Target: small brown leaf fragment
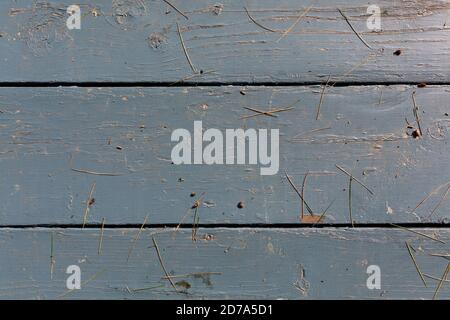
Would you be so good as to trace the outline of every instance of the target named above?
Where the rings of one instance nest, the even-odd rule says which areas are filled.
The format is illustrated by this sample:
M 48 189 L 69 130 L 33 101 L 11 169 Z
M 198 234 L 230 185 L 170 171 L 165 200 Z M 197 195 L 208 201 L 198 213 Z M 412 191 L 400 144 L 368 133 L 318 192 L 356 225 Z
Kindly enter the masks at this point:
M 322 217 L 321 215 L 305 215 L 301 220 L 302 223 L 316 223 L 320 222 L 320 221 Z

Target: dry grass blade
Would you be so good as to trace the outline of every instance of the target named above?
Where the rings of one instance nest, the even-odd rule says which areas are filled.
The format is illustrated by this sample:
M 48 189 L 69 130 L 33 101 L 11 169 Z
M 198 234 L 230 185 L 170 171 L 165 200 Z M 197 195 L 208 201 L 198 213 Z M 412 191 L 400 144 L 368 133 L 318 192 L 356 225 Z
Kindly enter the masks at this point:
M 377 54 L 375 54 L 372 52 L 370 53 L 369 53 L 367 57 L 351 68 L 330 85 L 329 86 L 329 87 L 333 87 L 340 81 L 349 75 L 355 70 L 364 65 L 373 57 L 377 57 Z
M 356 35 L 366 47 L 372 50 L 373 49 L 361 36 L 354 28 L 352 24 L 350 22 L 347 16 L 338 8 L 339 9 L 337 9 L 342 16 L 345 20 L 349 26 Z
M 344 173 L 350 177 L 364 188 L 372 195 L 374 195 L 374 193 L 364 184 L 355 177 L 350 173 L 340 166 L 336 164 L 335 166 Z
M 249 19 L 256 25 L 261 28 L 267 31 L 271 32 L 276 33 L 277 31 L 264 26 L 256 21 L 250 14 L 247 8 L 245 6 L 244 8 L 245 10 Z
M 177 29 L 180 40 L 182 47 L 183 50 L 186 58 L 188 62 L 190 67 L 194 74 L 196 74 L 198 73 L 196 69 L 191 60 L 186 48 L 182 35 L 179 24 L 177 22 Z
M 450 280 L 446 280 L 448 279 L 444 280 L 443 278 L 434 277 L 436 276 L 429 275 L 425 273 L 423 274 L 425 278 L 426 277 L 437 281 L 449 282 L 450 284 Z
M 325 216 L 325 215 L 327 212 L 331 207 L 335 201 L 336 200 L 335 198 L 323 212 L 320 216 L 318 220 L 315 224 L 312 225 L 315 226 L 316 224 L 321 222 Z
M 329 75 L 329 76 L 326 83 L 323 88 L 321 92 L 320 100 L 317 108 L 316 119 L 317 120 L 319 119 L 320 115 L 321 105 L 322 107 L 324 95 L 327 87 L 331 78 L 331 75 Z
M 197 239 L 197 235 L 199 220 L 198 207 L 196 207 L 194 213 L 193 223 L 192 230 L 192 240 L 194 243 Z
M 103 269 L 98 272 L 85 281 L 80 284 L 83 286 L 94 280 L 99 276 L 104 273 L 107 269 Z M 77 289 L 70 289 L 68 290 L 62 294 L 57 297 L 60 298 L 61 298 L 72 292 L 76 290 Z
M 102 219 L 101 231 L 99 243 L 98 248 L 98 255 L 100 255 L 102 251 L 103 243 L 104 230 L 105 222 L 105 218 Z
M 437 205 L 433 208 L 428 217 L 428 219 L 431 218 L 431 217 L 435 212 L 442 204 L 446 199 L 450 190 L 450 185 L 449 185 Z
M 178 290 L 177 288 L 170 277 L 170 274 L 168 273 L 163 261 L 158 245 L 154 237 L 152 237 L 152 239 L 158 258 L 158 259 L 165 275 L 173 288 L 174 288 L 174 290 L 178 292 Z
M 289 176 L 285 170 L 285 175 L 288 181 L 297 194 L 305 205 L 307 209 L 311 216 L 312 214 L 313 216 L 313 212 L 309 205 L 307 204 L 302 195 L 297 188 L 290 177 Z
M 163 287 L 163 285 L 156 285 L 156 286 L 141 288 L 127 289 L 134 293 L 136 292 L 145 291 L 151 290 Z
M 187 15 L 185 14 L 171 3 L 167 0 L 163 0 L 165 3 L 171 7 L 177 12 L 181 15 L 186 19 L 188 20 L 189 19 Z
M 416 206 L 411 212 L 414 213 L 421 205 L 427 201 L 430 197 L 438 192 L 439 192 L 439 190 L 445 186 L 450 187 L 450 182 L 447 182 L 439 186 L 434 189 L 423 198 Z
M 353 228 L 354 226 L 354 222 L 352 216 L 352 185 L 353 177 L 354 176 L 350 175 L 349 180 L 349 187 L 348 185 L 349 193 L 348 201 L 349 209 L 349 216 L 350 222 Z
M 88 198 L 86 202 L 86 205 L 83 218 L 83 223 L 82 228 L 84 228 L 87 221 L 88 214 L 90 209 L 89 209 L 91 204 L 92 196 L 95 190 L 96 182 L 94 182 L 91 187 L 90 192 Z
M 276 42 L 278 42 L 283 39 L 286 35 L 290 33 L 294 27 L 298 24 L 307 13 L 312 9 L 313 5 L 317 0 L 314 0 L 310 6 L 304 10 L 304 11 L 289 28 L 285 30 L 281 36 Z
M 435 300 L 436 299 L 441 288 L 445 280 L 446 282 L 448 275 L 448 274 L 450 270 L 450 263 L 448 263 L 445 270 L 440 282 L 439 283 L 433 296 L 433 300 Z
M 423 132 L 421 128 L 420 121 L 418 114 L 419 110 L 418 106 L 416 102 L 415 96 L 416 92 L 415 91 L 412 93 L 413 107 L 413 112 L 418 128 L 420 136 L 424 135 L 423 134 Z
M 390 223 L 390 225 L 410 232 L 416 234 L 434 241 L 441 242 L 439 243 L 445 244 L 445 242 L 441 240 L 423 233 L 407 228 L 399 225 Z
M 54 235 L 52 231 L 51 236 L 51 242 L 50 259 L 50 278 L 52 281 L 53 277 L 53 274 L 55 262 L 54 253 Z
M 264 111 L 257 109 L 249 107 L 244 107 L 242 108 L 258 113 L 255 115 L 250 115 L 253 116 L 262 115 L 266 115 L 272 117 L 276 117 L 278 116 L 271 114 L 275 112 L 271 111 Z M 250 117 L 250 116 L 245 116 L 240 119 L 242 119 Z
M 175 278 L 180 278 L 193 277 L 197 277 L 213 275 L 222 275 L 222 272 L 196 272 L 198 273 L 193 273 L 178 275 L 171 275 L 167 277 L 167 276 L 162 277 L 162 279 Z
M 306 172 L 303 179 L 301 192 L 303 200 L 305 198 L 304 193 L 306 185 L 306 183 L 309 172 Z M 302 201 L 301 204 L 301 220 L 305 219 L 304 218 L 304 201 Z
M 427 284 L 424 278 L 423 274 L 418 265 L 415 258 L 413 253 L 411 247 L 408 242 L 405 242 L 409 254 L 419 275 L 422 281 L 426 288 L 427 286 Z
M 450 259 L 450 254 L 447 254 L 433 253 L 428 254 L 431 256 L 442 257 L 448 259 Z
M 124 174 L 122 173 L 115 173 L 99 172 L 83 169 L 81 169 L 71 168 L 71 170 L 76 172 L 89 174 L 93 175 L 104 176 L 120 176 Z
M 137 241 L 139 239 L 140 235 L 142 232 L 147 222 L 149 214 L 147 214 L 138 232 L 133 240 L 132 246 L 130 248 L 128 253 L 127 260 L 126 261 L 128 262 L 132 252 L 133 251 Z

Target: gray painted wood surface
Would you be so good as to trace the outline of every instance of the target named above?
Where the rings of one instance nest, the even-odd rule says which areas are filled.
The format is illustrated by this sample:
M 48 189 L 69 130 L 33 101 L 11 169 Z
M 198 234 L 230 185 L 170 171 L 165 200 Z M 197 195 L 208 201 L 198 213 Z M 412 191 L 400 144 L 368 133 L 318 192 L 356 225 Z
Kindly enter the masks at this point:
M 82 30 L 66 30 L 68 1 L 0 1 L 0 299 L 213 299 L 217 298 L 252 299 L 354 299 L 431 299 L 448 262 L 449 181 L 450 77 L 448 17 L 450 4 L 443 0 L 376 1 L 382 12 L 382 32 L 367 30 L 367 1 L 322 0 L 170 1 L 190 18 L 186 19 L 161 0 L 115 0 L 77 1 L 82 10 Z M 227 166 L 172 165 L 170 157 L 172 130 L 182 128 L 193 131 L 193 121 L 202 120 L 204 129 L 280 129 L 280 170 L 275 176 L 261 176 L 259 165 Z M 299 188 L 306 173 L 305 200 L 317 215 L 329 207 L 320 226 L 300 227 L 301 201 L 284 176 L 286 170 Z M 82 291 L 67 291 L 65 271 L 68 265 L 80 265 L 82 272 Z M 354 180 L 351 199 L 353 220 L 362 227 L 349 229 L 349 178 L 335 166 L 341 166 L 374 192 L 372 196 Z M 262 116 L 242 120 L 250 108 L 265 109 L 294 106 L 276 118 Z M 368 265 L 381 267 L 381 290 L 368 290 L 366 284 Z M 176 290 L 168 283 L 151 238 L 157 241 L 164 264 L 176 284 Z M 387 223 L 414 223 L 418 231 L 436 240 L 393 227 Z M 418 126 L 413 113 L 414 90 L 423 137 L 416 139 L 411 135 Z M 194 201 L 204 193 L 198 212 L 200 229 L 192 229 Z M 424 286 L 404 242 L 411 243 L 413 254 L 428 286 Z M 372 49 L 365 46 L 337 10 L 341 8 L 356 31 Z M 437 298 L 450 299 L 449 283 L 444 283 Z M 331 86 L 324 92 L 318 121 L 316 115 L 323 87 L 329 76 Z M 280 41 L 282 34 L 312 5 L 300 22 Z M 156 228 L 182 223 L 181 229 Z M 139 234 L 138 226 L 145 221 L 148 226 Z M 87 229 L 80 228 L 86 216 Z M 185 54 L 192 60 L 195 75 Z M 422 89 L 416 83 L 429 83 Z
M 0 160 L 2 171 L 0 178 L 0 225 L 81 224 L 92 184 L 97 183 L 93 195 L 95 202 L 90 209 L 87 222 L 98 224 L 104 217 L 109 224 L 140 224 L 149 213 L 149 223 L 191 223 L 193 212 L 186 214 L 198 197 L 205 192 L 203 205 L 199 209 L 200 223 L 224 224 L 229 223 L 299 223 L 301 201 L 285 177 L 285 169 L 300 189 L 305 173 L 309 172 L 304 198 L 316 214 L 320 214 L 332 203 L 324 219 L 324 223 L 349 223 L 348 177 L 336 168 L 336 164 L 344 167 L 373 191 L 373 196 L 356 183 L 352 190 L 352 210 L 355 223 L 420 222 L 448 222 L 450 204 L 446 196 L 449 180 L 449 146 L 447 142 L 450 120 L 448 116 L 450 94 L 448 86 L 420 88 L 405 86 L 360 86 L 328 89 L 323 101 L 320 120 L 315 120 L 321 89 L 317 86 L 305 87 L 213 87 L 179 88 L 0 88 Z M 171 160 L 171 132 L 178 127 L 193 132 L 193 120 L 202 120 L 204 129 L 211 128 L 280 128 L 280 168 L 278 174 L 271 176 L 260 176 L 260 165 L 172 165 Z M 241 120 L 242 115 L 252 114 L 242 107 L 252 107 L 265 110 L 292 105 L 300 99 L 293 110 L 278 114 L 277 118 L 262 116 Z M 414 140 L 404 118 L 414 127 L 412 94 L 414 90 L 419 107 L 423 137 Z M 95 175 L 71 169 L 114 174 L 118 176 Z M 412 210 L 434 190 L 433 194 L 416 209 Z M 242 210 L 236 207 L 241 200 L 246 205 Z
M 450 5 L 446 0 L 376 1 L 382 12 L 382 32 L 372 32 L 366 27 L 368 1 L 359 0 L 319 0 L 314 2 L 309 0 L 207 1 L 172 1 L 189 17 L 188 21 L 161 0 L 119 0 L 77 1 L 82 10 L 82 30 L 67 30 L 65 23 L 67 18 L 66 9 L 70 2 L 57 0 L 51 2 L 39 1 L 9 0 L 0 2 L 0 82 L 59 81 L 173 82 L 187 77 L 192 82 L 325 82 L 329 74 L 336 81 L 409 83 L 414 82 L 450 82 L 449 37 L 448 17 Z M 188 53 L 196 69 L 205 71 L 203 75 L 193 77 L 181 45 L 176 26 L 178 21 Z M 356 36 L 336 9 L 341 8 L 358 32 L 374 50 L 369 50 Z M 281 40 L 277 41 L 285 30 L 312 4 L 312 8 L 292 31 Z M 262 25 L 277 32 L 269 32 L 251 21 L 244 10 L 244 6 L 248 8 L 253 19 Z M 398 49 L 403 51 L 399 57 L 392 54 Z
M 344 298 L 392 299 L 397 298 L 431 299 L 439 282 L 431 278 L 425 278 L 428 288 L 424 287 L 405 246 L 405 240 L 410 241 L 415 251 L 415 260 L 424 274 L 440 279 L 448 262 L 445 258 L 432 256 L 428 254 L 448 252 L 448 245 L 426 239 L 403 230 L 387 229 L 348 229 L 344 228 L 304 229 L 198 229 L 198 240 L 193 244 L 190 229 L 179 230 L 175 232 L 171 229 L 145 229 L 133 247 L 133 241 L 136 237 L 137 229 L 104 229 L 102 252 L 98 254 L 100 231 L 88 229 L 2 229 L 0 233 L 0 298 L 65 299 L 89 298 L 94 299 L 182 299 L 205 298 L 285 299 Z M 67 277 L 66 268 L 70 265 L 78 265 L 81 269 L 81 290 L 68 291 L 65 286 Z M 366 285 L 368 276 L 366 272 L 369 265 L 378 265 L 381 270 L 381 290 L 369 290 Z M 152 235 L 156 240 L 165 268 L 172 275 L 188 275 L 172 279 L 180 292 L 176 292 L 166 280 L 151 239 Z M 437 236 L 441 240 L 450 241 L 449 230 L 421 229 L 425 234 Z M 450 286 L 446 283 L 441 288 L 438 298 L 450 299 Z M 50 256 L 51 234 L 53 232 L 53 280 L 50 271 Z M 127 262 L 130 247 L 133 249 Z M 147 290 L 135 289 L 152 288 Z

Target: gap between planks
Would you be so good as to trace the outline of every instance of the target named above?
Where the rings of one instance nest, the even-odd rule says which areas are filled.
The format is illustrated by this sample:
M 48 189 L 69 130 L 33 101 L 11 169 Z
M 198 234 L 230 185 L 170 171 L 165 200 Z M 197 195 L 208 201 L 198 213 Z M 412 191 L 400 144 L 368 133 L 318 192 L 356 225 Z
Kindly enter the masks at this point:
M 171 81 L 167 82 L 83 82 L 0 82 L 0 87 L 36 88 L 55 87 L 105 87 L 103 88 L 126 87 L 195 87 L 199 86 L 204 87 L 241 86 L 270 87 L 318 86 L 323 85 L 326 80 L 326 76 L 323 81 L 289 82 L 264 81 L 260 82 L 243 81 L 241 82 L 217 82 L 213 81 L 207 82 L 194 82 L 190 81 L 182 82 L 175 82 Z M 369 81 L 365 82 L 351 81 L 340 81 L 333 84 L 333 87 L 367 86 L 380 86 L 413 85 L 419 85 L 420 83 L 415 81 L 403 81 L 399 82 L 395 81 Z M 426 83 L 428 87 L 431 86 L 449 86 L 450 82 L 442 81 L 422 81 L 421 83 Z
M 322 223 L 319 224 L 283 223 L 273 224 L 203 224 L 195 225 L 196 227 L 206 229 L 294 229 L 321 229 L 325 228 L 344 229 L 376 229 L 374 228 L 401 230 L 399 227 L 414 229 L 450 229 L 450 224 L 434 223 L 398 223 L 394 225 L 389 223 L 353 223 L 355 224 L 347 223 L 332 224 Z M 165 228 L 192 229 L 193 225 L 191 224 L 165 223 L 151 224 L 104 224 L 100 223 L 98 224 L 85 224 L 84 229 L 140 229 Z M 17 229 L 83 229 L 82 224 L 36 224 L 34 225 L 4 225 L 0 226 L 0 230 Z

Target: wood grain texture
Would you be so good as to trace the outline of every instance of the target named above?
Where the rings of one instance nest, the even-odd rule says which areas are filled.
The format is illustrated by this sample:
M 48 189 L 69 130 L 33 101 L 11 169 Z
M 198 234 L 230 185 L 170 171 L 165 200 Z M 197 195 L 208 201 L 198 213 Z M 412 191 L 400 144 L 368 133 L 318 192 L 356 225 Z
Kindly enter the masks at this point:
M 0 177 L 0 225 L 81 224 L 92 185 L 97 183 L 93 194 L 94 201 L 87 216 L 87 224 L 100 223 L 104 217 L 108 224 L 141 224 L 149 213 L 149 223 L 192 223 L 192 212 L 186 214 L 198 196 L 205 192 L 204 201 L 199 210 L 200 223 L 263 223 L 299 223 L 300 199 L 283 176 L 286 169 L 299 188 L 305 173 L 309 172 L 305 190 L 305 199 L 316 214 L 320 214 L 333 202 L 324 219 L 325 223 L 349 223 L 348 186 L 349 177 L 336 168 L 337 163 L 374 191 L 372 196 L 355 182 L 352 189 L 352 212 L 355 223 L 422 222 L 448 222 L 450 204 L 446 196 L 449 180 L 449 110 L 450 88 L 446 86 L 429 86 L 422 89 L 406 86 L 366 86 L 329 88 L 324 96 L 320 120 L 314 120 L 322 89 L 318 86 L 301 87 L 214 87 L 168 88 L 0 88 L 0 163 L 2 170 Z M 261 176 L 258 165 L 172 165 L 170 158 L 171 150 L 175 143 L 170 141 L 172 131 L 177 128 L 185 128 L 192 132 L 194 120 L 202 120 L 204 129 L 280 128 L 280 170 L 276 176 Z M 242 107 L 265 109 L 292 105 L 300 99 L 293 110 L 277 114 L 277 118 L 262 116 L 241 120 L 242 115 L 252 114 Z M 415 89 L 423 137 L 414 139 L 405 121 L 414 126 L 412 94 Z M 116 175 L 95 175 L 71 170 L 80 169 Z M 427 195 L 431 195 L 418 208 L 414 209 Z M 236 207 L 241 200 L 245 208 Z M 193 191 L 197 197 L 189 197 Z
M 118 82 L 171 82 L 185 79 L 191 82 L 325 82 L 329 74 L 333 81 L 366 83 L 375 82 L 412 83 L 417 82 L 450 82 L 449 37 L 448 17 L 450 5 L 446 0 L 410 0 L 400 1 L 380 0 L 375 3 L 382 8 L 382 32 L 371 32 L 366 26 L 368 2 L 361 0 L 320 0 L 313 2 L 308 0 L 208 1 L 174 1 L 175 5 L 188 16 L 188 21 L 161 0 L 120 0 L 78 1 L 82 10 L 82 30 L 68 30 L 65 25 L 67 3 L 59 0 L 50 2 L 42 1 L 9 0 L 0 2 L 0 62 L 0 82 L 55 81 L 84 82 Z M 178 22 L 188 53 L 196 70 L 203 70 L 204 74 L 193 77 L 177 33 Z M 369 50 L 358 38 L 338 11 L 338 7 L 344 12 L 355 29 L 374 50 Z M 281 40 L 277 40 L 312 3 L 312 8 L 292 31 Z M 267 31 L 251 21 L 244 9 L 246 5 L 253 19 L 260 24 L 277 32 Z M 402 50 L 400 57 L 392 54 L 398 49 Z
M 145 229 L 141 234 L 127 262 L 127 256 L 137 233 L 138 229 L 105 229 L 102 253 L 98 254 L 99 229 L 39 229 L 1 229 L 0 237 L 0 298 L 5 299 L 185 299 L 279 299 L 362 299 L 431 299 L 439 282 L 426 277 L 428 288 L 423 285 L 405 246 L 405 241 L 409 240 L 415 251 L 415 258 L 423 273 L 439 279 L 448 262 L 445 258 L 428 255 L 434 253 L 448 253 L 448 244 L 441 244 L 399 229 L 333 229 L 199 229 L 197 242 L 192 243 L 190 229 L 179 230 L 175 233 L 170 229 Z M 70 265 L 78 265 L 81 269 L 81 290 L 67 291 L 66 286 L 66 268 Z M 381 290 L 369 290 L 366 285 L 368 275 L 366 271 L 369 265 L 378 265 L 381 270 Z M 152 237 L 156 239 L 165 267 L 171 275 L 198 274 L 173 278 L 179 292 L 175 292 L 168 281 L 162 278 L 164 274 L 152 243 Z M 449 230 L 421 229 L 426 234 L 435 235 L 448 243 L 450 239 Z M 53 232 L 54 256 L 53 280 L 50 279 L 50 243 Z M 450 286 L 445 282 L 438 295 L 439 299 L 450 299 Z M 218 273 L 202 276 L 197 273 Z M 134 291 L 143 288 L 153 288 L 148 290 Z

